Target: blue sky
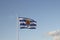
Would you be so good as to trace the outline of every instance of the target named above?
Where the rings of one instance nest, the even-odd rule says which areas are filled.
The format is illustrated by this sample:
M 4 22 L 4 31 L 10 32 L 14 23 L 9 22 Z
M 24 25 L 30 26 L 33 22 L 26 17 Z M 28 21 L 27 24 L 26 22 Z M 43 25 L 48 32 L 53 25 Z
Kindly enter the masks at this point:
M 0 0 L 0 40 L 17 40 L 17 37 L 16 32 L 17 34 L 16 30 L 17 20 L 16 19 L 16 15 L 18 15 L 18 17 L 26 17 L 31 18 L 37 21 L 37 29 L 35 30 L 31 30 L 25 29 L 23 30 L 19 29 L 19 39 L 22 40 L 52 40 L 52 38 L 50 37 L 46 37 L 48 36 L 44 34 L 48 34 L 46 33 L 51 31 L 60 29 L 60 0 Z

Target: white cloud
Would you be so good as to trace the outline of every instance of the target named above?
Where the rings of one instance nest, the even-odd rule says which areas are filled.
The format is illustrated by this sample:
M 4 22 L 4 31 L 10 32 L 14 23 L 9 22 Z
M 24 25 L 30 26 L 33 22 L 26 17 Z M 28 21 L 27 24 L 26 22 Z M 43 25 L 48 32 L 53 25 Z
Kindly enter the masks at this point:
M 59 36 L 60 34 L 60 30 L 58 30 L 56 31 L 48 32 L 48 35 L 55 36 Z
M 60 30 L 58 30 L 56 31 L 48 32 L 48 35 L 53 37 L 53 40 L 60 40 Z
M 54 35 L 53 40 L 60 40 L 60 36 L 55 36 Z

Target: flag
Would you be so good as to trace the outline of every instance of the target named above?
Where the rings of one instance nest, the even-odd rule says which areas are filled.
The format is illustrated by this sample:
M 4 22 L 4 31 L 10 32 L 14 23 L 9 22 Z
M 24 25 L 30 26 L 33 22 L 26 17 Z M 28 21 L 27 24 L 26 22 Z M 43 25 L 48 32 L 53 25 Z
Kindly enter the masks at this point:
M 20 29 L 36 29 L 36 21 L 32 19 L 24 17 L 18 17 L 20 26 Z

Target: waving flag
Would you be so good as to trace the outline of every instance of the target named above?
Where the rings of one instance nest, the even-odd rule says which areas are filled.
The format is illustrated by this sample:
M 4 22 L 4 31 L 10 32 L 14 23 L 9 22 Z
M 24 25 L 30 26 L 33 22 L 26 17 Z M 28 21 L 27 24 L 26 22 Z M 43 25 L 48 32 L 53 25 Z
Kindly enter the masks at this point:
M 32 19 L 23 17 L 19 17 L 18 20 L 19 18 L 20 29 L 36 29 L 36 21 Z

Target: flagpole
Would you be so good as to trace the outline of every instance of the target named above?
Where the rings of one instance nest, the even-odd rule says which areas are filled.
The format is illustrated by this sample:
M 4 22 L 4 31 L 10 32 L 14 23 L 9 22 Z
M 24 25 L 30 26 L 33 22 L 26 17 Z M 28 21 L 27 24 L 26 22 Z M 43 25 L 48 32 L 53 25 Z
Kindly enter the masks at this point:
M 18 16 L 17 19 L 17 27 L 16 28 L 17 32 L 16 30 L 17 34 L 16 32 L 17 38 L 17 40 L 19 40 L 19 30 L 18 23 L 19 25 L 18 20 Z

